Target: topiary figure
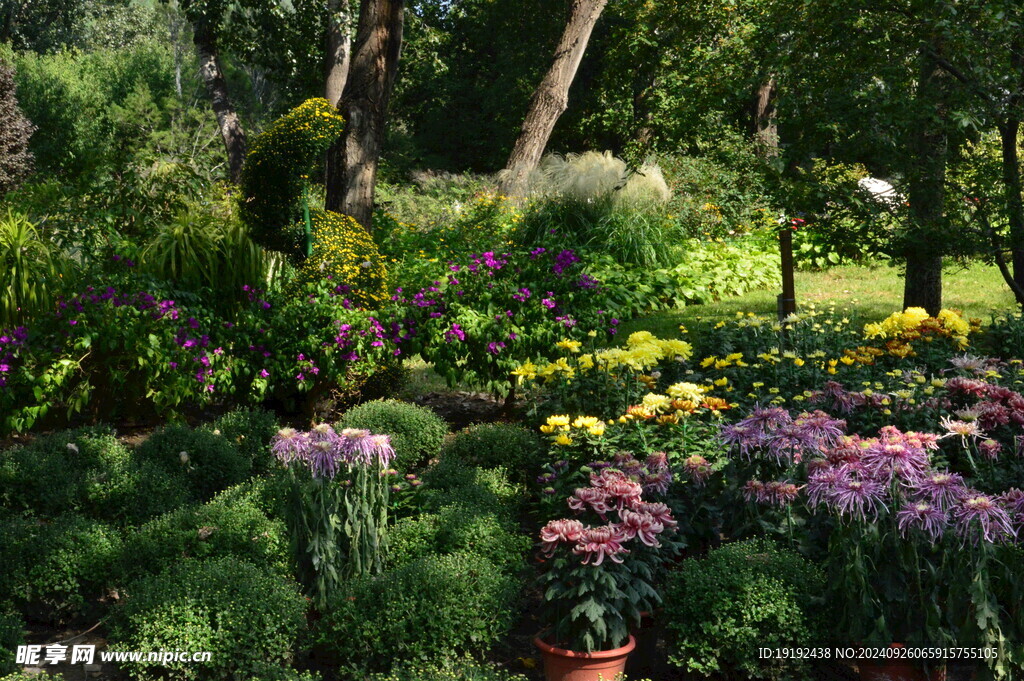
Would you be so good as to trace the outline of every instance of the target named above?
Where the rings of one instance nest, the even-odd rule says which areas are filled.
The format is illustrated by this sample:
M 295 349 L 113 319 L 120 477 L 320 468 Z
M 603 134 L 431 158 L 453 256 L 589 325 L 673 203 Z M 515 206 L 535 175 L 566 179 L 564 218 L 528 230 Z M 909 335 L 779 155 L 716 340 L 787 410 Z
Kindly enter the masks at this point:
M 249 226 L 254 240 L 269 249 L 285 253 L 301 269 L 300 282 L 328 278 L 339 286 L 354 306 L 370 307 L 384 300 L 386 295 L 386 271 L 384 262 L 371 236 L 351 217 L 332 212 L 308 208 L 309 176 L 328 148 L 342 133 L 345 121 L 324 98 L 315 98 L 306 101 L 276 121 L 252 141 L 242 173 L 241 184 L 245 197 L 240 213 Z M 310 223 L 310 238 L 307 246 L 304 213 L 307 209 Z

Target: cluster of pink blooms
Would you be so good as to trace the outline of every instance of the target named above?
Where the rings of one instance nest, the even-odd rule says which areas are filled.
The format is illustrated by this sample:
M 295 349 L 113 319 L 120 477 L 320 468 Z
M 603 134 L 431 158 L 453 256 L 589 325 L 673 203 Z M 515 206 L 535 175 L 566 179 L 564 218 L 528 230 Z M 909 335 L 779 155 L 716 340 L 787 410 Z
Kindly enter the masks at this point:
M 333 479 L 343 466 L 360 465 L 364 466 L 377 465 L 386 469 L 395 456 L 389 436 L 373 434 L 369 430 L 347 429 L 337 432 L 328 424 L 319 424 L 306 433 L 289 427 L 279 430 L 272 442 L 271 451 L 285 466 L 294 463 L 307 467 L 315 478 Z
M 667 529 L 674 529 L 677 525 L 668 506 L 659 502 L 651 503 L 642 501 L 643 487 L 621 471 L 611 468 L 605 468 L 599 472 L 591 473 L 591 487 L 577 489 L 568 500 L 569 507 L 579 513 L 592 511 L 608 524 L 597 526 L 588 526 L 578 519 L 560 519 L 549 522 L 540 532 L 543 554 L 550 558 L 560 545 L 572 546 L 572 553 L 582 558 L 582 564 L 600 566 L 606 559 L 622 564 L 625 554 L 631 553 L 624 544 L 635 539 L 648 546 L 659 547 L 658 536 Z M 609 514 L 615 514 L 618 520 L 609 522 Z

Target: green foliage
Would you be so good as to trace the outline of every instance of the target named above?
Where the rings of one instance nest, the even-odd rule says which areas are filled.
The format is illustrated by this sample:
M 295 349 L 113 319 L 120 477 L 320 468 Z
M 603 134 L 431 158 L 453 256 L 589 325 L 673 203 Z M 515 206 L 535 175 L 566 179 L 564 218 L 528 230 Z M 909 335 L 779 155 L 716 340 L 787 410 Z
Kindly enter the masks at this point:
M 691 241 L 683 246 L 680 263 L 667 270 L 671 290 L 676 301 L 686 304 L 701 304 L 763 288 L 778 286 L 781 277 L 778 247 L 771 240 L 774 234 L 770 233 L 759 238 L 749 238 L 740 244 L 732 244 L 720 241 L 703 243 Z
M 122 574 L 132 577 L 154 574 L 183 558 L 213 558 L 230 557 L 256 565 L 262 570 L 288 575 L 290 567 L 290 557 L 284 523 L 279 520 L 272 520 L 250 499 L 237 499 L 230 496 L 216 496 L 212 501 L 199 506 L 187 505 L 149 521 L 126 538 Z
M 225 438 L 203 429 L 194 430 L 186 426 L 172 425 L 155 432 L 138 447 L 138 455 L 144 461 L 150 461 L 162 467 L 170 476 L 183 476 L 188 482 L 195 500 L 204 501 L 213 497 L 215 493 L 245 480 L 251 474 L 252 460 Z
M 107 430 L 96 428 L 59 432 L 40 437 L 28 445 L 12 448 L 0 453 L 0 498 L 4 507 L 17 512 L 28 512 L 44 517 L 53 517 L 70 510 L 101 520 L 120 523 L 138 521 L 178 506 L 187 499 L 187 489 L 181 477 L 168 476 L 164 470 L 138 460 Z
M 445 556 L 429 556 L 377 576 L 354 580 L 345 585 L 319 625 L 316 635 L 317 642 L 339 657 L 343 669 L 385 671 L 401 659 L 442 660 L 461 652 L 483 652 L 508 631 L 514 620 L 513 605 L 519 586 L 516 580 L 488 562 L 484 557 L 467 554 L 454 554 Z
M 760 660 L 756 647 L 791 647 L 805 645 L 815 640 L 825 622 L 822 604 L 817 599 L 825 585 L 821 570 L 794 553 L 778 548 L 769 541 L 761 539 L 729 544 L 711 551 L 706 558 L 686 560 L 669 578 L 665 597 L 667 626 L 671 639 L 668 657 L 673 664 L 704 676 L 720 673 L 741 673 L 757 679 L 784 679 L 801 678 L 803 660 Z
M 0 297 L 0 328 L 15 326 L 51 306 L 55 292 L 60 291 L 60 279 L 63 275 L 63 257 L 51 243 L 43 239 L 34 226 L 26 217 L 8 209 L 6 217 L 0 217 Z
M 24 634 L 25 624 L 20 615 L 12 610 L 9 610 L 3 605 L 0 609 L 0 674 L 14 673 L 17 669 L 15 662 L 15 652 L 18 646 L 24 644 Z
M 526 482 L 527 477 L 532 475 L 537 468 L 542 451 L 542 444 L 540 438 L 533 430 L 516 424 L 496 423 L 492 424 L 476 424 L 456 433 L 445 442 L 441 457 L 452 457 L 468 464 L 485 468 L 504 467 L 512 473 L 518 482 Z
M 244 286 L 264 286 L 278 269 L 275 258 L 251 240 L 246 227 L 237 217 L 233 204 L 226 194 L 221 194 L 208 203 L 190 203 L 167 222 L 162 224 L 141 251 L 140 264 L 142 270 L 179 287 L 192 290 L 210 289 L 212 301 L 222 305 L 240 301 Z
M 520 674 L 515 674 L 490 663 L 482 663 L 470 658 L 463 659 L 449 659 L 431 664 L 415 663 L 400 663 L 387 674 L 372 674 L 368 681 L 526 681 L 526 677 Z
M 60 623 L 83 616 L 91 616 L 97 611 L 99 599 L 106 596 L 105 587 L 114 586 L 115 569 L 121 550 L 121 537 L 114 529 L 103 523 L 74 515 L 64 515 L 49 521 L 12 517 L 5 519 L 0 528 L 0 561 L 5 567 L 0 580 L 0 598 L 12 600 L 28 619 L 50 623 Z
M 7 51 L 0 47 L 0 150 L 0 196 L 18 186 L 31 171 L 33 166 L 33 156 L 28 150 L 29 139 L 35 129 L 31 122 L 25 117 L 18 105 L 15 89 L 14 74 L 12 67 L 8 64 L 9 58 Z
M 161 102 L 174 92 L 174 65 L 170 48 L 148 39 L 121 49 L 100 49 L 89 52 L 59 52 L 47 55 L 38 55 L 27 52 L 18 53 L 16 61 L 19 97 L 23 110 L 38 128 L 30 143 L 40 170 L 62 173 L 74 178 L 95 171 L 105 163 L 113 161 L 128 148 L 129 140 L 120 136 L 115 107 L 124 104 L 133 92 L 148 91 L 154 101 Z
M 711 140 L 701 141 L 694 155 L 666 154 L 659 156 L 658 160 L 673 195 L 666 209 L 685 236 L 697 239 L 727 238 L 767 227 L 775 227 L 774 202 L 770 194 L 767 180 L 768 170 L 764 161 L 757 157 L 753 146 L 725 124 L 717 123 Z
M 208 425 L 208 429 L 232 443 L 244 457 L 252 462 L 252 472 L 257 475 L 269 472 L 277 463 L 269 448 L 270 440 L 278 430 L 276 414 L 262 409 L 247 409 L 243 408 L 231 411 L 219 417 Z
M 304 628 L 305 601 L 293 581 L 265 572 L 232 556 L 201 560 L 190 559 L 178 562 L 159 575 L 145 577 L 128 586 L 126 602 L 114 611 L 111 623 L 111 647 L 129 650 L 190 650 L 211 652 L 209 663 L 132 663 L 124 665 L 131 676 L 138 679 L 210 679 L 259 678 L 264 669 L 290 662 L 298 636 Z
M 367 402 L 352 408 L 344 414 L 337 423 L 338 429 L 347 428 L 365 429 L 377 434 L 388 434 L 396 454 L 395 467 L 402 469 L 423 465 L 438 455 L 448 429 L 447 424 L 441 418 L 428 408 L 397 400 L 390 399 Z
M 510 481 L 509 473 L 503 468 L 486 469 L 473 466 L 453 457 L 443 457 L 437 464 L 429 468 L 423 475 L 425 485 L 421 494 L 424 507 L 436 510 L 448 505 L 462 503 L 475 508 L 507 517 L 514 517 L 523 503 L 524 495 L 523 486 Z
M 427 555 L 447 555 L 455 553 L 467 553 L 486 558 L 492 565 L 513 575 L 524 567 L 526 554 L 532 546 L 531 538 L 517 532 L 507 516 L 466 504 L 455 504 L 441 508 L 436 513 L 423 513 L 411 518 L 400 519 L 389 533 L 389 567 L 403 566 Z
M 375 191 L 375 201 L 384 208 L 386 216 L 408 226 L 425 226 L 435 223 L 439 225 L 461 220 L 463 216 L 474 213 L 478 199 L 494 194 L 494 184 L 487 176 L 464 173 L 451 173 L 426 170 L 414 172 L 411 177 L 411 183 L 391 182 L 379 179 Z M 486 219 L 490 211 L 484 210 L 477 215 L 478 219 Z M 491 203 L 490 208 L 495 209 L 497 204 Z
M 535 181 L 538 196 L 528 208 L 516 233 L 516 241 L 526 246 L 546 245 L 553 230 L 562 234 L 570 248 L 610 253 L 621 263 L 644 267 L 663 266 L 670 262 L 671 245 L 678 237 L 676 226 L 666 215 L 665 204 L 669 197 L 669 191 L 659 168 L 653 165 L 645 165 L 634 171 L 629 170 L 624 162 L 609 153 L 588 152 L 578 155 L 544 157 Z

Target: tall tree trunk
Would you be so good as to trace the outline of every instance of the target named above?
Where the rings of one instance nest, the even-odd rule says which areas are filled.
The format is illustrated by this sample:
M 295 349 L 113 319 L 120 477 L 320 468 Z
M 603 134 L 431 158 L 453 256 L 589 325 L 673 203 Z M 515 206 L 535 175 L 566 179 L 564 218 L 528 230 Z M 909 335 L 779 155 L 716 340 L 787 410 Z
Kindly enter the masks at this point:
M 769 76 L 759 87 L 755 98 L 754 115 L 754 133 L 758 148 L 761 154 L 766 157 L 776 157 L 779 152 L 779 144 L 775 100 L 777 88 L 774 76 Z
M 1002 151 L 1002 170 L 1004 186 L 1004 198 L 1006 206 L 1012 267 L 1012 288 L 1016 291 L 1024 290 L 1024 200 L 1022 200 L 1022 184 L 1018 148 L 1018 138 L 1021 126 L 1020 113 L 1013 110 L 1008 119 L 999 126 Z M 1024 300 L 1018 300 L 1019 304 L 1024 305 Z
M 501 183 L 501 191 L 508 195 L 517 196 L 522 194 L 527 176 L 537 167 L 555 125 L 568 106 L 568 93 L 586 49 L 592 31 L 608 0 L 572 0 L 569 19 L 556 49 L 552 65 L 533 95 L 521 129 L 509 157 Z
M 396 75 L 401 50 L 404 16 L 404 0 L 363 0 L 348 75 L 338 108 L 345 119 L 345 130 L 342 138 L 328 152 L 326 172 L 326 209 L 350 215 L 368 230 L 372 228 L 372 212 L 377 168 L 384 137 L 387 111 Z
M 221 67 L 215 37 L 207 27 L 200 25 L 194 25 L 194 41 L 199 59 L 200 75 L 212 100 L 212 106 L 217 119 L 220 132 L 227 153 L 230 179 L 235 183 L 239 182 L 246 151 L 246 136 L 240 120 L 231 102 Z
M 911 165 L 909 171 L 909 198 L 912 227 L 905 243 L 906 270 L 903 307 L 922 307 L 934 316 L 941 309 L 942 291 L 942 245 L 946 236 L 944 205 L 947 142 L 944 123 L 943 90 L 940 71 L 932 50 L 923 50 L 916 97 L 921 113 L 921 119 L 912 134 Z
M 337 107 L 343 93 L 349 70 L 351 54 L 351 14 L 349 0 L 329 0 L 328 7 L 328 28 L 326 62 L 325 97 L 333 106 Z

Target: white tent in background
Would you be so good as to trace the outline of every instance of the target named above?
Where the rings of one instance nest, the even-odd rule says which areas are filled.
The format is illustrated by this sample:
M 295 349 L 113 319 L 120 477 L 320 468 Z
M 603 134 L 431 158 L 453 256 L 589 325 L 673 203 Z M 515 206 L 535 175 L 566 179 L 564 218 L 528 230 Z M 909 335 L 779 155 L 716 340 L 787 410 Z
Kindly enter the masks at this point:
M 872 194 L 873 198 L 879 201 L 887 203 L 897 203 L 903 200 L 902 196 L 896 192 L 895 188 L 889 183 L 881 179 L 869 177 L 858 180 L 859 187 Z

